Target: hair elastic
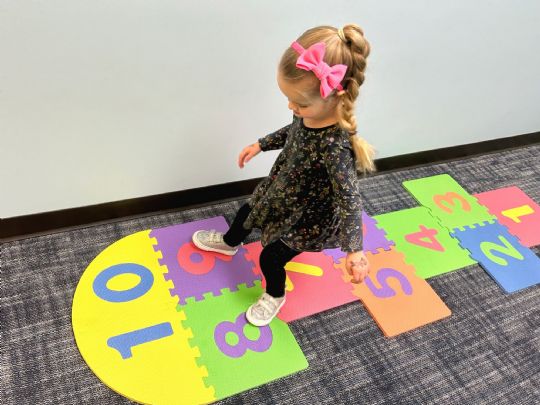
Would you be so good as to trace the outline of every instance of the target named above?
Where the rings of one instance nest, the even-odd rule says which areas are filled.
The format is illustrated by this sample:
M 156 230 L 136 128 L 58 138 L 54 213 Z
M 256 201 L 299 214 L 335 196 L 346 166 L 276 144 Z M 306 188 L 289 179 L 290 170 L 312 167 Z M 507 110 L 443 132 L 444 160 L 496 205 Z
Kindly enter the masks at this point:
M 344 32 L 342 28 L 339 28 L 337 32 L 338 35 L 343 42 L 347 43 L 347 40 L 345 36 Z

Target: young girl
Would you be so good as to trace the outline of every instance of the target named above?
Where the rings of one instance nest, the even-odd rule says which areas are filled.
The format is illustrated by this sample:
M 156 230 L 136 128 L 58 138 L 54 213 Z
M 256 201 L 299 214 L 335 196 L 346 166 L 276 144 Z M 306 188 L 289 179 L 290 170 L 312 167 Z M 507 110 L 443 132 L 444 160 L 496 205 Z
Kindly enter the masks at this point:
M 370 47 L 360 27 L 351 23 L 342 29 L 326 26 L 319 26 L 305 31 L 284 53 L 278 66 L 277 81 L 279 88 L 288 99 L 288 108 L 294 112 L 292 123 L 260 139 L 256 143 L 243 148 L 237 160 L 240 168 L 261 151 L 283 149 L 277 158 L 268 177 L 258 184 L 248 202 L 240 208 L 228 232 L 224 234 L 211 230 L 201 230 L 194 233 L 192 242 L 201 249 L 233 256 L 254 227 L 262 230 L 260 266 L 266 281 L 266 292 L 246 311 L 246 318 L 252 325 L 261 326 L 269 324 L 285 302 L 286 263 L 304 251 L 320 251 L 324 249 L 339 247 L 346 253 L 346 268 L 355 283 L 362 282 L 369 272 L 369 264 L 362 250 L 362 229 L 358 174 L 375 171 L 373 160 L 373 148 L 364 140 L 357 136 L 354 104 L 362 84 Z

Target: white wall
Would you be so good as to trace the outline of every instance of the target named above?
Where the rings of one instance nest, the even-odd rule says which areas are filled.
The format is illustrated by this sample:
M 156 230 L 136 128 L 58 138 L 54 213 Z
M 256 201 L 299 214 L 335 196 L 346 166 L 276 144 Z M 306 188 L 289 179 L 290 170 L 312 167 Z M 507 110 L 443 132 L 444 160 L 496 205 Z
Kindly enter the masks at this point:
M 2 177 L 0 217 L 8 217 L 88 205 L 265 176 L 278 152 L 263 153 L 242 170 L 236 166 L 237 153 L 248 143 L 291 122 L 291 114 L 275 80 L 276 66 L 284 49 L 308 27 L 324 24 L 339 26 L 352 21 L 362 26 L 373 47 L 357 110 L 360 133 L 378 148 L 381 157 L 539 131 L 540 73 L 540 1 L 502 1 L 354 0 L 346 1 L 296 0 L 251 1 L 111 0 L 0 0 L 0 172 Z

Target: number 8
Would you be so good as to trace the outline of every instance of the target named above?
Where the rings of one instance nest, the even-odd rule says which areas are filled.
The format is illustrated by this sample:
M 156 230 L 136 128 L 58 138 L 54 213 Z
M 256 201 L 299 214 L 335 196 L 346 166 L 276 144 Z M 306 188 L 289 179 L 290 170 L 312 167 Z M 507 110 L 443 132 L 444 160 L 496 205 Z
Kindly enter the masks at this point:
M 247 323 L 244 311 L 236 319 L 234 322 L 225 321 L 218 324 L 214 331 L 214 339 L 219 349 L 227 356 L 235 358 L 242 357 L 248 349 L 257 352 L 263 352 L 269 349 L 272 343 L 273 338 L 271 328 L 266 326 L 259 328 L 260 334 L 259 338 L 256 340 L 251 340 L 246 337 L 244 333 L 244 327 Z M 230 331 L 239 337 L 239 343 L 233 346 L 226 342 L 225 337 Z

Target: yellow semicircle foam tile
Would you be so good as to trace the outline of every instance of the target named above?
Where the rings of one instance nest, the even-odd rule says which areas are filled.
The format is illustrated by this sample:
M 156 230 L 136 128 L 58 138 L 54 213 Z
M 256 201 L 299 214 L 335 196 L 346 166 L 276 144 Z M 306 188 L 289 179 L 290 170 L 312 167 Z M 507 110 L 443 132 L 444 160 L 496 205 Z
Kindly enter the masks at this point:
M 203 380 L 206 372 L 205 367 L 198 366 L 194 357 L 194 351 L 189 342 L 190 332 L 182 327 L 181 320 L 185 319 L 184 314 L 176 310 L 178 298 L 170 295 L 171 282 L 165 280 L 163 274 L 168 270 L 158 263 L 159 254 L 154 251 L 154 240 L 149 237 L 150 229 L 124 237 L 108 247 L 93 260 L 82 275 L 74 295 L 72 310 L 72 322 L 75 339 L 82 356 L 88 365 L 101 381 L 118 393 L 140 403 L 159 404 L 186 403 L 207 403 L 215 400 L 213 387 L 206 387 Z

